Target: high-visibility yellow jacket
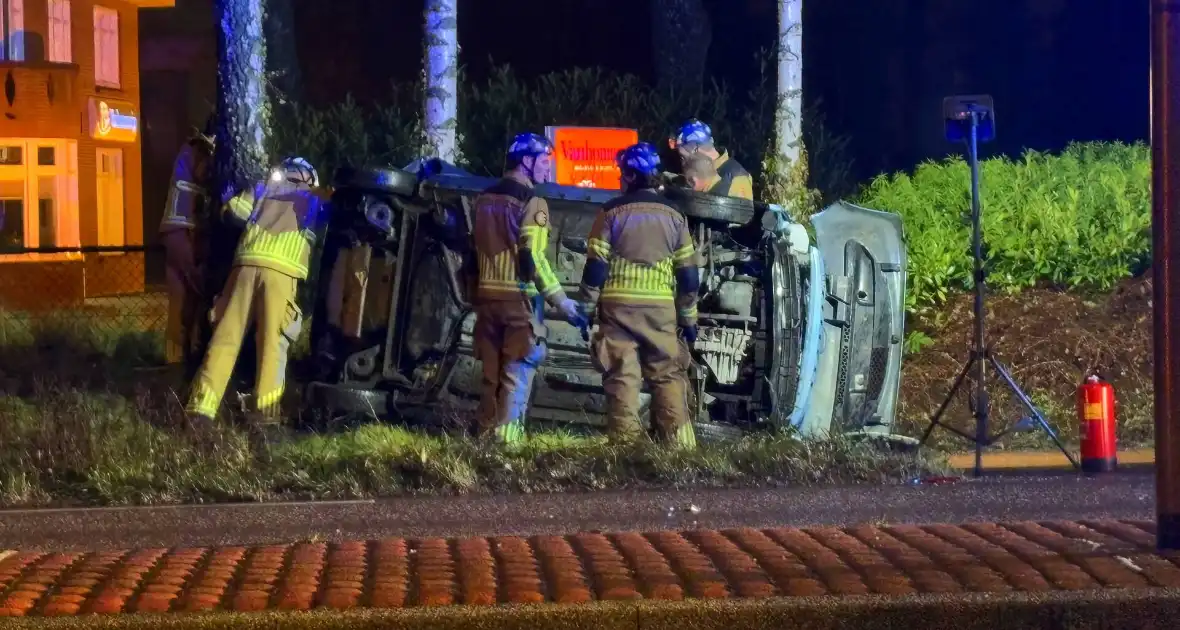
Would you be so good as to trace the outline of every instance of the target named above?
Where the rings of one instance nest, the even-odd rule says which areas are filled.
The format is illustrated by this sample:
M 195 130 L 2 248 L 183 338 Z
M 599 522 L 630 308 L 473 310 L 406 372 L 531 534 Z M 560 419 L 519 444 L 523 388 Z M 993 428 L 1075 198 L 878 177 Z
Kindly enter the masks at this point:
M 584 268 L 581 287 L 585 300 L 591 304 L 612 302 L 632 306 L 675 307 L 680 325 L 694 325 L 697 317 L 697 292 L 699 288 L 698 257 L 684 216 L 664 198 L 651 189 L 622 195 L 604 205 L 597 216 L 589 234 L 587 260 Z
M 729 157 L 728 152 L 722 151 L 714 161 L 718 176 L 716 183 L 707 191 L 711 194 L 753 200 L 752 177 L 739 163 Z
M 234 266 L 253 266 L 269 268 L 301 280 L 307 278 L 311 254 L 319 229 L 327 220 L 327 205 L 317 192 L 308 187 L 283 181 L 279 182 L 261 182 L 230 199 L 224 209 L 228 220 L 245 225 L 235 253 Z
M 566 298 L 561 284 L 552 269 L 547 257 L 549 237 L 549 210 L 544 199 L 536 196 L 530 183 L 509 176 L 502 179 L 479 195 L 475 201 L 473 226 L 475 251 L 478 262 L 478 300 L 520 300 L 522 295 L 531 298 L 540 294 L 555 307 Z

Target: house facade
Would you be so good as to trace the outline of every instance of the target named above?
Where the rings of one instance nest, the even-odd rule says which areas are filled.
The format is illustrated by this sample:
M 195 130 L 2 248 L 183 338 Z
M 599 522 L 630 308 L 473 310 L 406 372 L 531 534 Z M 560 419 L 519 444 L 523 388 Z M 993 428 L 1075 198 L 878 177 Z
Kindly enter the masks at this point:
M 89 298 L 144 290 L 144 258 L 142 253 L 54 251 L 96 246 L 117 248 L 144 244 L 139 48 L 139 10 L 172 6 L 175 0 L 0 0 L 0 227 L 0 309 L 32 309 L 68 306 Z
M 175 0 L 175 7 L 160 11 L 143 11 L 140 16 L 140 82 L 143 92 L 149 96 L 142 104 L 141 125 L 145 130 L 142 147 L 143 163 L 144 243 L 154 249 L 147 255 L 147 280 L 149 285 L 164 283 L 164 264 L 156 227 L 162 219 L 174 158 L 193 127 L 203 128 L 217 101 L 216 12 L 212 0 Z

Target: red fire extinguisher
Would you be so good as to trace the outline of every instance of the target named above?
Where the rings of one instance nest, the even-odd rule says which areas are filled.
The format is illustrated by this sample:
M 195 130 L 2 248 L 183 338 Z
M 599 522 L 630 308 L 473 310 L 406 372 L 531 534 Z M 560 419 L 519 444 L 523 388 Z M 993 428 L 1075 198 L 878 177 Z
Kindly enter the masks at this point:
M 1080 446 L 1082 471 L 1090 473 L 1114 471 L 1117 465 L 1115 398 L 1113 386 L 1094 375 L 1087 377 L 1078 389 L 1078 412 L 1081 440 Z

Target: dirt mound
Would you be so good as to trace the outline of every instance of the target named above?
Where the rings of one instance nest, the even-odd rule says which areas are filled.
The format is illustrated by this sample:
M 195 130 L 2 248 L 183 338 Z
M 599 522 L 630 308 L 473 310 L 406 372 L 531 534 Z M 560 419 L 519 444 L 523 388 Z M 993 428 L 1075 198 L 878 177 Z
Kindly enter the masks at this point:
M 1097 373 L 1114 385 L 1119 406 L 1119 440 L 1124 447 L 1151 439 L 1151 380 L 1152 376 L 1151 285 L 1150 274 L 1126 281 L 1107 295 L 1090 295 L 1035 289 L 1012 295 L 994 295 L 987 298 L 987 343 L 1066 440 L 1076 439 L 1075 393 L 1078 384 L 1088 373 Z M 920 435 L 944 398 L 967 357 L 973 330 L 972 295 L 957 296 L 931 320 L 912 327 L 929 335 L 935 341 L 904 360 L 899 425 L 901 433 Z M 993 403 L 992 418 L 993 433 L 1026 415 L 1022 406 L 998 380 L 989 375 L 988 383 Z M 970 377 L 945 414 L 949 424 L 964 429 L 975 426 L 967 405 Z M 1014 436 L 1004 441 L 1008 447 L 1030 446 L 1047 440 L 1040 432 Z M 958 438 L 939 430 L 939 443 Z

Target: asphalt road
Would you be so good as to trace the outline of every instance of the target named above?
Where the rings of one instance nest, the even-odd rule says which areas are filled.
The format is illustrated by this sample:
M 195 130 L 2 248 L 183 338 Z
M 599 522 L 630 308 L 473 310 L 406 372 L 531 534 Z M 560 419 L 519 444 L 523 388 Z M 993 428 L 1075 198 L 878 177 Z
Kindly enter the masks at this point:
M 157 547 L 284 543 L 313 539 L 332 541 L 394 537 L 524 535 L 599 531 L 796 526 L 861 523 L 906 523 L 1078 519 L 1151 519 L 1154 514 L 1154 478 L 1149 469 L 1088 478 L 1073 474 L 1006 476 L 939 485 L 830 487 L 757 490 L 705 490 L 674 492 L 625 492 L 487 497 L 412 498 L 371 501 L 288 504 L 0 511 L 0 548 L 61 551 Z

